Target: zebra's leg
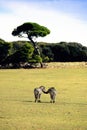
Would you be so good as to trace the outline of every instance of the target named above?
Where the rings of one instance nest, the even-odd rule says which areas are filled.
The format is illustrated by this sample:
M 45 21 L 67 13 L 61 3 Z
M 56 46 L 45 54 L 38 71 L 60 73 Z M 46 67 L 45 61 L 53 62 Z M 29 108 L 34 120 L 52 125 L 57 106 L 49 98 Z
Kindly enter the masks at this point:
M 35 102 L 37 102 L 38 98 L 38 94 L 35 94 Z
M 54 102 L 53 101 L 53 99 L 52 101 L 53 97 L 51 93 L 50 94 L 50 99 L 51 99 L 50 103 Z
M 38 102 L 41 102 L 40 98 L 41 96 L 41 94 L 39 94 L 38 97 Z
M 55 95 L 53 95 L 53 103 L 55 103 Z
M 49 102 L 52 103 L 52 100 Z
M 55 103 L 55 100 L 51 100 L 50 103 Z
M 37 98 L 35 98 L 35 102 L 37 102 Z
M 55 100 L 53 100 L 53 103 L 55 103 Z
M 54 94 L 50 94 L 51 101 L 49 102 L 54 103 L 55 103 L 55 95 Z
M 35 99 L 35 103 L 37 100 L 38 99 Z

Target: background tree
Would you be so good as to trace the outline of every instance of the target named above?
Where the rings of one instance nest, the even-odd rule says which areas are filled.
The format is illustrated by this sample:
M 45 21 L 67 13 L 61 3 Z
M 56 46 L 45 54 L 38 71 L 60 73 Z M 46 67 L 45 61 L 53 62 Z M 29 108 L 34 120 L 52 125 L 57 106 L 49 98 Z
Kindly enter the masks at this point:
M 9 59 L 9 63 L 12 63 L 13 65 L 13 67 L 18 68 L 20 68 L 22 63 L 23 66 L 24 63 L 29 62 L 30 59 L 31 61 L 34 49 L 32 45 L 28 43 L 26 43 L 26 44 L 19 48 L 16 52 L 11 55 L 10 55 L 8 59 Z
M 7 42 L 3 41 L 5 40 L 0 39 L 0 65 L 5 64 L 5 59 L 9 56 L 10 52 L 11 44 Z
M 40 44 L 40 48 L 42 53 L 43 62 L 47 62 L 51 61 L 49 62 L 53 61 L 54 55 L 52 51 L 52 44 L 50 43 L 51 44 L 45 43 L 40 43 L 42 44 L 38 43 Z
M 36 23 L 28 22 L 29 23 L 25 23 L 20 26 L 19 26 L 15 29 L 13 30 L 12 34 L 13 36 L 26 37 L 30 40 L 34 47 L 35 54 L 41 56 L 40 53 L 40 52 L 37 42 L 34 41 L 34 38 L 43 37 L 49 34 L 50 34 L 50 30 L 46 27 L 40 25 Z M 41 63 L 41 67 L 43 67 L 42 61 Z

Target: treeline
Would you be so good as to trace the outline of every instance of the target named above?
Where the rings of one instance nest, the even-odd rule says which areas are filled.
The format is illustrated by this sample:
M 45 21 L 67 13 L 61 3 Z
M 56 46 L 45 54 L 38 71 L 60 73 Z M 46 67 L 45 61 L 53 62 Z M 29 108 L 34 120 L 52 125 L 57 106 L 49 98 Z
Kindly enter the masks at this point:
M 58 62 L 73 62 L 80 61 L 78 62 L 83 61 L 87 61 L 87 47 L 84 46 L 79 43 L 71 42 L 69 43 L 65 42 L 62 42 L 58 43 L 54 43 L 56 44 L 52 43 L 48 44 L 50 43 L 43 43 L 41 44 L 40 42 L 40 46 L 42 50 L 42 54 L 43 54 L 49 58 L 49 61 Z
M 39 48 L 41 53 L 41 57 L 35 53 L 34 47 L 33 46 L 30 42 L 26 41 L 7 42 L 1 39 L 0 40 L 0 68 L 13 68 L 28 67 L 32 67 L 36 65 L 41 62 L 45 63 L 48 62 L 68 62 L 87 61 L 87 47 L 84 46 L 79 43 L 72 42 L 68 43 L 67 42 L 53 43 L 49 43 L 39 42 L 38 45 Z

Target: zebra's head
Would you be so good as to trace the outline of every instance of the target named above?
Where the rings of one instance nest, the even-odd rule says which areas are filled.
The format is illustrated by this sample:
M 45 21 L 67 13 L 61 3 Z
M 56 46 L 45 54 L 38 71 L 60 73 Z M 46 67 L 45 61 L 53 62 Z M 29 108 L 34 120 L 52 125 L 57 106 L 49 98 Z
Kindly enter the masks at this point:
M 44 86 L 40 86 L 39 88 L 44 92 L 46 91 Z

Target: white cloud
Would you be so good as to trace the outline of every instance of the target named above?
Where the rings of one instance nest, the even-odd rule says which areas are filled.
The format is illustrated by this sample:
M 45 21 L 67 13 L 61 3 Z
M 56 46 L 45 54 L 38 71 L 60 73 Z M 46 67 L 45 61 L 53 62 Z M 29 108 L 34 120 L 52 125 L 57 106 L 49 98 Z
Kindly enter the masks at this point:
M 58 42 L 63 41 L 70 42 L 78 42 L 83 44 L 87 46 L 86 40 L 87 28 L 87 24 L 82 21 L 75 19 L 70 16 L 65 14 L 66 13 L 61 13 L 57 10 L 51 10 L 51 8 L 48 9 L 42 8 L 42 6 L 35 3 L 27 3 L 27 4 L 23 2 L 10 2 L 5 6 L 12 12 L 5 14 L 0 14 L 0 38 L 4 38 L 3 39 L 8 41 L 17 40 L 24 40 L 16 37 L 13 37 L 11 34 L 11 33 L 13 29 L 22 24 L 25 22 L 36 22 L 42 25 L 47 27 L 51 30 L 51 34 L 47 36 L 44 38 L 39 38 L 38 40 L 42 41 L 51 42 Z

